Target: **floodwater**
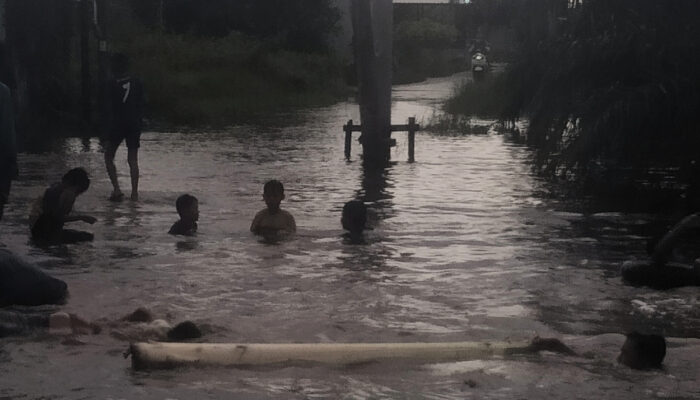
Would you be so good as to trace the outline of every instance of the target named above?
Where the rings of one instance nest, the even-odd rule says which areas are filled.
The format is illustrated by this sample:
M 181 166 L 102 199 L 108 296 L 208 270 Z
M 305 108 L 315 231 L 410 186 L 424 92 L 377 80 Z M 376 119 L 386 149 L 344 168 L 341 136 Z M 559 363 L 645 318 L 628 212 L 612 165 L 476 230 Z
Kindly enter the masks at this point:
M 65 139 L 49 153 L 20 155 L 22 179 L 15 184 L 1 229 L 3 246 L 69 283 L 70 300 L 62 309 L 95 320 L 115 320 L 142 305 L 172 322 L 190 319 L 206 328 L 204 340 L 212 342 L 383 342 L 528 340 L 536 335 L 559 338 L 582 354 L 574 358 L 554 354 L 440 364 L 375 364 L 345 368 L 314 366 L 256 369 L 212 368 L 138 372 L 121 355 L 128 345 L 105 333 L 80 338 L 85 345 L 66 345 L 61 338 L 40 335 L 0 339 L 0 397 L 4 399 L 190 399 L 194 398 L 353 399 L 405 398 L 420 399 L 700 398 L 700 340 L 700 318 L 698 288 L 659 291 L 625 286 L 617 271 L 622 260 L 644 257 L 643 227 L 653 216 L 590 208 L 576 199 L 562 200 L 550 196 L 548 186 L 530 172 L 531 151 L 495 133 L 465 136 L 455 132 L 417 134 L 416 163 L 408 164 L 404 133 L 395 133 L 394 163 L 383 172 L 365 173 L 358 158 L 361 148 L 355 143 L 352 162 L 344 161 L 342 126 L 348 119 L 359 120 L 357 105 L 350 102 L 275 117 L 263 124 L 240 126 L 217 132 L 145 132 L 140 153 L 141 202 L 108 203 L 109 187 L 98 140 Z M 92 188 L 76 201 L 76 210 L 97 216 L 94 243 L 39 249 L 29 244 L 26 217 L 29 203 L 68 168 L 83 165 L 92 175 Z M 273 177 L 284 182 L 287 197 L 282 206 L 295 216 L 299 231 L 295 239 L 275 245 L 262 243 L 247 231 L 254 213 L 263 207 L 262 184 Z M 409 115 L 424 123 L 439 110 L 439 104 L 464 75 L 394 88 L 394 123 L 404 123 Z M 661 332 L 670 339 L 664 370 L 636 372 L 614 362 L 626 331 Z M 344 202 L 360 198 L 370 205 L 372 230 L 367 236 L 368 245 L 348 245 L 341 238 L 340 211 Z M 173 237 L 166 233 L 177 217 L 173 204 L 177 196 L 187 191 L 200 199 L 199 235 L 192 238 Z M 128 188 L 128 170 L 124 148 L 116 157 L 122 185 Z

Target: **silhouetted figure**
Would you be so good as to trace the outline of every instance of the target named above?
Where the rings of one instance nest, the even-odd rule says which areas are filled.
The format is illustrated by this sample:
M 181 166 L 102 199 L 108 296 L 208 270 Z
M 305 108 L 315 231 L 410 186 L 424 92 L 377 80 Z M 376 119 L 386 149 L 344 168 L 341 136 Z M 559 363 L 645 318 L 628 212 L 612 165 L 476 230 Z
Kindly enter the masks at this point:
M 191 236 L 197 232 L 197 223 L 199 216 L 198 202 L 197 198 L 188 194 L 183 194 L 176 199 L 176 209 L 180 217 L 180 220 L 174 223 L 168 232 L 169 234 Z
M 9 88 L 0 81 L 0 221 L 2 219 L 4 211 L 4 207 L 8 200 L 12 180 L 16 179 L 18 174 L 17 159 L 16 134 L 14 128 L 14 118 L 11 94 Z
M 74 168 L 67 172 L 63 177 L 61 182 L 53 184 L 46 190 L 41 198 L 36 201 L 30 217 L 31 233 L 33 240 L 40 244 L 47 244 L 74 243 L 93 240 L 93 233 L 64 229 L 64 224 L 69 222 L 82 221 L 91 224 L 97 221 L 94 217 L 87 215 L 70 215 L 77 197 L 89 188 L 90 181 L 86 172 L 83 168 Z
M 468 45 L 468 51 L 471 56 L 478 52 L 481 53 L 488 54 L 491 48 L 489 42 L 482 38 L 475 38 L 470 41 Z
M 700 213 L 694 213 L 687 216 L 675 225 L 652 247 L 651 258 L 654 263 L 658 266 L 662 266 L 673 259 L 673 251 L 680 239 L 692 229 L 700 227 Z
M 109 178 L 113 186 L 113 191 L 109 199 L 113 201 L 120 201 L 124 198 L 119 185 L 114 159 L 117 149 L 121 142 L 125 140 L 128 151 L 128 163 L 130 167 L 131 186 L 132 188 L 131 197 L 134 201 L 138 200 L 138 187 L 139 177 L 138 154 L 142 125 L 143 101 L 143 88 L 140 79 L 128 75 L 128 58 L 122 54 L 114 54 L 112 58 L 112 70 L 114 78 L 110 86 L 110 90 L 112 113 L 112 120 L 105 152 L 105 163 Z
M 280 203 L 285 197 L 283 184 L 277 180 L 270 180 L 264 184 L 263 198 L 267 207 L 256 214 L 252 223 L 250 229 L 254 234 L 263 236 L 267 239 L 273 239 L 296 232 L 296 225 L 293 216 L 288 212 L 280 208 Z
M 151 312 L 147 308 L 139 307 L 133 312 L 123 317 L 122 320 L 130 322 L 149 322 L 153 321 L 153 317 Z
M 350 242 L 354 244 L 364 244 L 365 241 L 363 233 L 366 227 L 367 217 L 367 208 L 362 201 L 355 200 L 345 203 L 342 212 L 341 223 L 343 228 L 349 232 L 346 235 Z
M 185 321 L 173 326 L 167 321 L 163 319 L 155 319 L 150 311 L 143 307 L 139 307 L 133 312 L 115 321 L 106 320 L 106 319 L 99 321 L 109 329 L 111 336 L 121 340 L 133 342 L 153 340 L 162 341 L 180 341 L 202 337 L 202 332 L 198 326 L 191 321 Z
M 660 335 L 650 334 L 642 334 L 635 332 L 626 335 L 627 338 L 621 349 L 621 352 L 617 359 L 617 361 L 634 369 L 643 369 L 660 368 L 664 359 L 666 352 L 666 342 L 664 337 Z
M 173 341 L 180 341 L 184 340 L 200 338 L 203 334 L 197 325 L 190 321 L 185 321 L 178 324 L 172 328 L 167 332 L 167 336 L 168 340 Z
M 63 281 L 47 274 L 37 267 L 28 263 L 6 250 L 0 248 L 0 307 L 16 305 L 27 306 L 35 306 L 49 304 L 63 304 L 68 296 L 67 284 Z
M 675 225 L 657 242 L 653 241 L 648 243 L 647 250 L 650 254 L 651 262 L 642 262 L 628 261 L 624 262 L 621 268 L 622 275 L 625 280 L 634 285 L 642 285 L 660 289 L 666 289 L 684 286 L 700 285 L 700 259 L 693 260 L 674 253 L 680 240 L 690 231 L 700 227 L 700 213 L 694 213 L 686 217 Z

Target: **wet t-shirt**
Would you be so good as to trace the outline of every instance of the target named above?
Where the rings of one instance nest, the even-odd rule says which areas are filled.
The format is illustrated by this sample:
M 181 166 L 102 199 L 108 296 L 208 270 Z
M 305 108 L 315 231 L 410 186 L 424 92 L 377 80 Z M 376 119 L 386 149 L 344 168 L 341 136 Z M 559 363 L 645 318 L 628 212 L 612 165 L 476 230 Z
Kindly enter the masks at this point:
M 113 116 L 113 129 L 122 131 L 133 132 L 140 132 L 141 128 L 143 101 L 143 88 L 141 82 L 138 78 L 126 76 L 112 81 L 111 94 L 111 99 Z

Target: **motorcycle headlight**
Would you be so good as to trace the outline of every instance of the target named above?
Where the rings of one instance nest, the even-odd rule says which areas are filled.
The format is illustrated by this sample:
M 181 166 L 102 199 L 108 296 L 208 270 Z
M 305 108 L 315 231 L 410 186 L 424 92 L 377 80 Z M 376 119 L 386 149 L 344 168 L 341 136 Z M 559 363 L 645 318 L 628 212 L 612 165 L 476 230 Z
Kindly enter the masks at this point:
M 479 55 L 475 56 L 475 59 L 478 60 L 482 60 L 483 58 L 483 56 Z

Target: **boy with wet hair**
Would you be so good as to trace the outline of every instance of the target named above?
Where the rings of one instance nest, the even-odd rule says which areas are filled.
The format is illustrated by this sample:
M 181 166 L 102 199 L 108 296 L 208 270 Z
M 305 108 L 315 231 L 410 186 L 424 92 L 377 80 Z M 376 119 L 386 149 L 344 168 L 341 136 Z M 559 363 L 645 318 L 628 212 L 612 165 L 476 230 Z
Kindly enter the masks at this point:
M 626 335 L 626 340 L 623 345 L 617 361 L 634 369 L 648 369 L 661 368 L 666 352 L 666 341 L 663 336 L 655 334 L 642 334 L 637 332 L 633 332 Z
M 30 216 L 31 236 L 36 242 L 44 244 L 73 243 L 93 240 L 94 237 L 92 233 L 66 229 L 63 228 L 65 223 L 77 221 L 81 221 L 91 224 L 97 222 L 94 217 L 87 215 L 70 215 L 76 198 L 89 188 L 90 180 L 84 168 L 73 168 L 62 177 L 61 183 L 56 183 L 47 188 L 42 197 L 37 200 Z
M 112 70 L 114 77 L 111 83 L 110 89 L 112 116 L 112 121 L 104 155 L 107 172 L 114 191 L 109 198 L 112 201 L 121 201 L 124 196 L 120 189 L 114 159 L 118 146 L 125 140 L 128 153 L 127 158 L 130 169 L 131 187 L 131 200 L 138 201 L 138 186 L 139 178 L 138 155 L 142 125 L 143 89 L 141 81 L 137 78 L 128 75 L 128 58 L 123 54 L 116 53 L 112 57 Z
M 270 180 L 264 184 L 263 199 L 267 207 L 256 214 L 252 223 L 250 229 L 254 234 L 263 236 L 267 238 L 273 238 L 279 235 L 291 234 L 296 232 L 296 225 L 293 216 L 288 212 L 280 208 L 280 203 L 285 197 L 283 184 L 277 180 Z
M 349 231 L 348 238 L 352 243 L 357 244 L 364 243 L 363 231 L 365 230 L 367 218 L 367 209 L 365 205 L 362 201 L 354 200 L 352 201 L 348 201 L 344 206 L 342 212 L 341 222 L 343 229 Z
M 168 232 L 169 234 L 191 236 L 195 234 L 197 230 L 197 223 L 199 215 L 198 204 L 197 198 L 188 194 L 183 194 L 176 199 L 176 209 L 180 217 L 180 220 L 174 223 Z

